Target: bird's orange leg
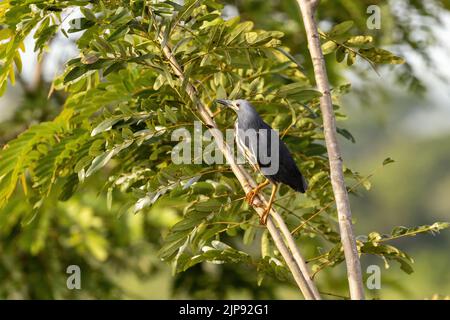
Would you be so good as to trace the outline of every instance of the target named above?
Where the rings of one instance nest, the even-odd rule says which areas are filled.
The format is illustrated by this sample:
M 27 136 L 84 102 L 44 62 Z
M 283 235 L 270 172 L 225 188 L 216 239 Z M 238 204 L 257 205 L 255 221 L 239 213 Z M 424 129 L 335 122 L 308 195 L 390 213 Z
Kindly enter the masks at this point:
M 272 206 L 275 199 L 275 196 L 277 192 L 278 188 L 278 184 L 274 184 L 272 188 L 272 191 L 270 199 L 268 204 L 260 218 L 260 224 L 265 225 L 266 225 L 269 214 Z
M 271 182 L 267 179 L 262 183 L 260 184 L 255 188 L 247 193 L 245 198 L 247 202 L 251 205 L 252 205 L 255 197 L 261 190 L 262 189 L 270 183 Z

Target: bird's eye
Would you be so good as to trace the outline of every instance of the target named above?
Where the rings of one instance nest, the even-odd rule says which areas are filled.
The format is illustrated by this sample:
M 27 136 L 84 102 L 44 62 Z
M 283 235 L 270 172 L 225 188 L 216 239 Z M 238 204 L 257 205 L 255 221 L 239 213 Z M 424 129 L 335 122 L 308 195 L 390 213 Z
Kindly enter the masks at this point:
M 238 107 L 240 107 L 240 104 L 238 103 L 235 105 Z

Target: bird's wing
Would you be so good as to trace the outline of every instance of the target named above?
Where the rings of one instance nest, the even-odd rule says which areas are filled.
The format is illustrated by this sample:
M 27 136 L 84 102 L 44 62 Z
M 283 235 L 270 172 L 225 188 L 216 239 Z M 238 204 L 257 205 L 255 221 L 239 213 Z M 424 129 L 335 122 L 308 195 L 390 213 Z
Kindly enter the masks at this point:
M 261 120 L 251 124 L 250 128 L 241 128 L 237 122 L 235 128 L 236 140 L 238 147 L 248 161 L 265 176 L 273 182 L 281 182 L 300 192 L 305 192 L 307 188 L 307 184 L 305 179 L 299 170 L 292 156 L 287 147 L 280 138 L 277 132 L 272 129 L 268 124 Z M 256 132 L 253 134 L 248 134 L 249 129 L 253 129 Z M 272 145 L 275 140 L 279 145 Z M 262 148 L 267 150 L 258 150 Z
M 262 167 L 267 167 L 271 165 L 270 157 L 271 157 L 272 138 L 279 139 L 278 135 L 269 125 L 262 121 L 252 123 L 252 127 L 240 127 L 237 121 L 235 126 L 236 140 L 239 149 L 245 157 L 253 166 Z
M 251 135 L 247 136 L 245 134 L 245 130 L 239 127 L 238 122 L 236 122 L 235 129 L 235 133 L 236 143 L 239 150 L 246 159 L 253 167 L 258 168 L 257 149 L 258 144 L 257 137 L 252 137 Z
M 296 163 L 286 145 L 281 139 L 276 131 L 273 130 L 269 125 L 264 122 L 261 126 L 262 129 L 270 130 L 272 135 L 266 135 L 267 143 L 268 150 L 271 150 L 271 145 L 272 139 L 277 139 L 278 146 L 273 146 L 278 148 L 276 152 L 273 156 L 270 151 L 268 153 L 268 155 L 271 160 L 268 164 L 262 162 L 260 158 L 258 162 L 261 168 L 261 172 L 267 177 L 269 177 L 274 181 L 283 183 L 300 192 L 305 192 L 308 186 L 306 180 L 301 173 L 296 164 Z M 274 174 L 273 170 L 269 171 L 267 168 L 272 165 L 279 168 Z M 277 161 L 277 165 L 273 161 Z M 275 160 L 274 157 L 278 158 Z
M 272 155 L 272 148 L 273 142 L 272 144 L 273 139 L 279 140 L 278 133 L 274 130 L 266 123 L 262 121 L 259 126 L 257 136 L 257 143 L 256 150 L 258 151 L 256 157 L 258 163 L 260 167 L 266 167 L 271 166 L 272 162 L 271 163 L 272 156 L 277 156 L 277 154 Z M 259 148 L 263 148 L 266 150 L 259 150 Z
M 295 190 L 303 193 L 307 190 L 308 186 L 306 180 L 298 168 L 296 163 L 287 147 L 284 142 L 280 140 L 279 153 L 279 170 L 274 178 L 279 181 L 289 186 Z

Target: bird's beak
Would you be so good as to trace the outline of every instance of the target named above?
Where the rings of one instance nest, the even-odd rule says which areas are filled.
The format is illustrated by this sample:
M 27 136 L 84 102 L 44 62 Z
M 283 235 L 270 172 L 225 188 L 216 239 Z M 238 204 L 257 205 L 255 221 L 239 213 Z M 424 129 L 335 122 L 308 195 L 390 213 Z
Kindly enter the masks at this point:
M 231 100 L 221 99 L 217 99 L 216 102 L 223 105 L 227 107 L 229 107 L 234 110 L 236 110 L 236 109 Z
M 217 99 L 216 102 L 225 106 L 231 106 L 232 104 L 230 100 L 222 99 Z

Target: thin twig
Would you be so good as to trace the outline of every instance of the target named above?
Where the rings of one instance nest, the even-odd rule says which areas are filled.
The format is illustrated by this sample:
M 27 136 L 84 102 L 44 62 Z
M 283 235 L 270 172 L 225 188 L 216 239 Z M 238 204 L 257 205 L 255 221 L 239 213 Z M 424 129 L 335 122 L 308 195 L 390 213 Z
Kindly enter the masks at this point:
M 344 299 L 345 300 L 349 300 L 351 299 L 347 296 L 345 296 L 337 294 L 321 291 L 320 292 L 321 294 L 330 296 Z
M 331 41 L 336 44 L 336 45 L 341 46 L 350 51 L 354 54 L 360 57 L 369 63 L 369 64 L 378 76 L 380 76 L 379 72 L 377 71 L 376 66 L 371 60 L 367 58 L 357 51 L 350 47 L 331 38 L 324 33 L 323 32 L 319 32 L 320 36 L 321 36 L 325 39 Z
M 331 206 L 334 202 L 334 201 L 335 200 L 331 201 L 321 208 L 307 219 L 301 224 L 295 228 L 293 229 L 291 233 L 294 234 L 303 228 L 305 224 L 312 220 L 321 213 L 323 212 Z M 348 190 L 349 193 L 353 191 L 362 184 L 366 181 L 370 179 L 381 167 L 380 167 L 376 169 L 371 173 L 360 180 L 350 188 Z

